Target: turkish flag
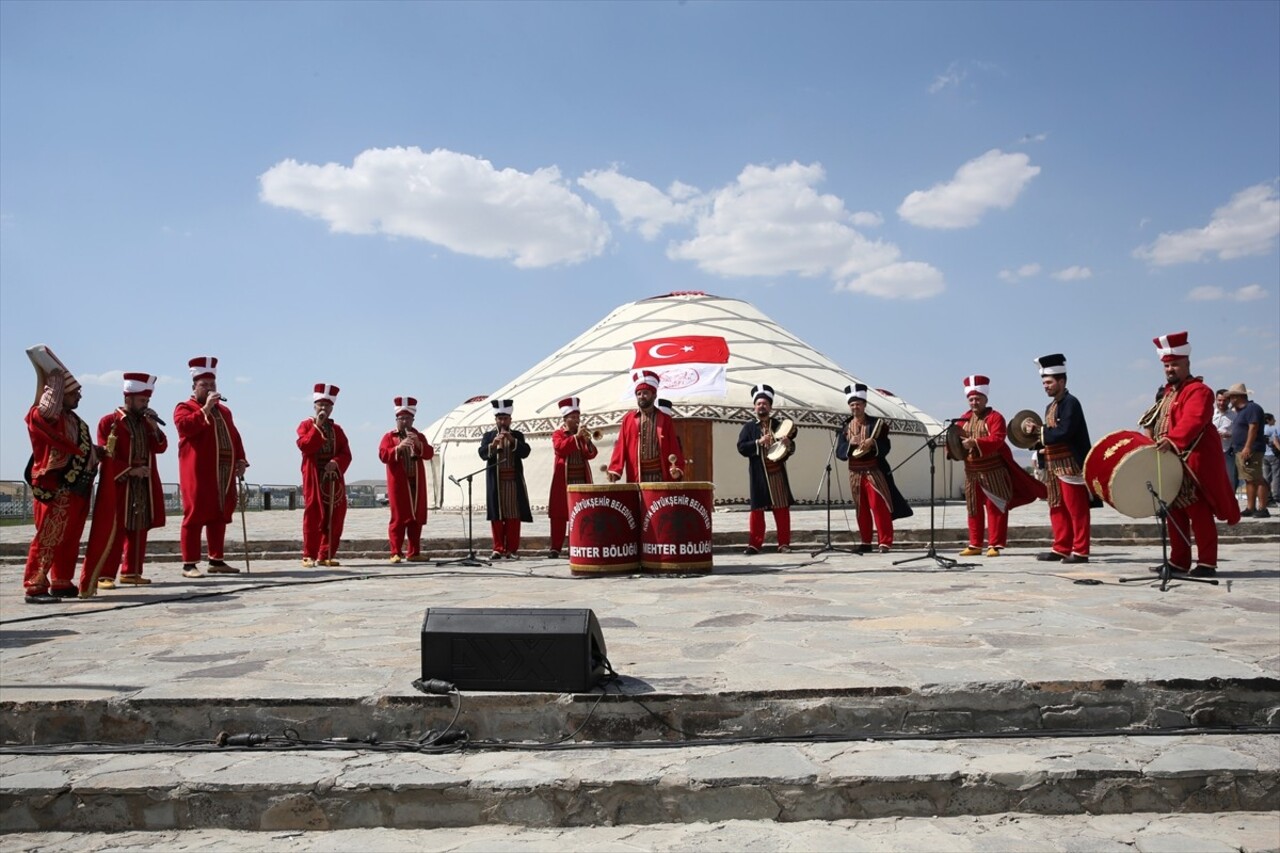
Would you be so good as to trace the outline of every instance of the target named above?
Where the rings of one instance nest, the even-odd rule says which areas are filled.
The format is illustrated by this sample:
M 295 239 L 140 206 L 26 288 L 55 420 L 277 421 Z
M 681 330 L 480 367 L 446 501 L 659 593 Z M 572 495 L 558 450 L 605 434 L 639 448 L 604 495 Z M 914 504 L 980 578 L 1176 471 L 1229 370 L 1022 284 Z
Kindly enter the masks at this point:
M 729 349 L 725 338 L 714 336 L 675 336 L 634 342 L 635 356 L 632 368 L 662 368 L 669 365 L 690 363 L 707 364 L 727 364 L 729 357 Z

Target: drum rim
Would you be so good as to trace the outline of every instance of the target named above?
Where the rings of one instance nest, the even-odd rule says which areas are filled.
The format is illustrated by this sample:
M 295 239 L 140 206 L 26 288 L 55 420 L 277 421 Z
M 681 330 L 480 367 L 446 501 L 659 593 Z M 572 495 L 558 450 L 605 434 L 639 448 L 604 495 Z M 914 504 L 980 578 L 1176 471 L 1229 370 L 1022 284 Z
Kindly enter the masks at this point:
M 714 491 L 714 483 L 706 481 L 661 481 L 659 482 L 644 482 L 636 484 L 642 491 L 689 490 L 707 490 Z
M 1155 511 L 1147 512 L 1143 515 L 1132 515 L 1128 508 L 1123 509 L 1115 504 L 1115 479 L 1122 469 L 1122 465 L 1118 463 L 1111 469 L 1105 483 L 1097 476 L 1090 477 L 1089 473 L 1091 466 L 1090 461 L 1097 449 L 1106 445 L 1108 450 L 1115 445 L 1106 444 L 1116 435 L 1136 436 L 1138 440 L 1131 451 L 1120 462 L 1126 461 L 1132 453 L 1149 450 L 1157 454 L 1161 454 L 1157 443 L 1143 432 L 1127 429 L 1113 431 L 1104 436 L 1095 443 L 1086 456 L 1082 471 L 1087 487 L 1109 506 L 1129 518 L 1149 518 L 1155 516 Z M 1186 473 L 1183 469 L 1183 465 L 1179 459 L 1178 464 L 1169 466 L 1178 472 L 1177 487 L 1173 489 L 1173 495 L 1163 499 L 1169 503 L 1176 497 Z M 1176 459 L 1175 454 L 1166 454 Z
M 592 483 L 588 484 L 568 484 L 566 489 L 570 492 L 588 493 L 593 492 L 608 492 L 637 491 L 640 484 L 634 483 Z

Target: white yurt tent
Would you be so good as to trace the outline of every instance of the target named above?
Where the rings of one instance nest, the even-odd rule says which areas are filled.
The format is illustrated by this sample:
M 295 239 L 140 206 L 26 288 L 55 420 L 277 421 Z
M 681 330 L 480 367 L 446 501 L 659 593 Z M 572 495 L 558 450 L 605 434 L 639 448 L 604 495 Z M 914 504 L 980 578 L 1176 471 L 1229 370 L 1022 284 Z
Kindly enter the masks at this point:
M 724 392 L 683 395 L 667 385 L 679 383 L 665 372 L 659 397 L 671 399 L 686 459 L 684 479 L 714 482 L 716 504 L 745 504 L 748 499 L 747 463 L 737 452 L 737 438 L 742 425 L 755 417 L 749 392 L 754 384 L 767 383 L 775 389 L 774 414 L 797 425 L 796 451 L 787 464 L 794 497 L 800 503 L 825 502 L 824 473 L 839 426 L 849 414 L 843 387 L 856 381 L 869 385 L 868 413 L 886 418 L 893 447 L 890 457 L 898 486 L 909 501 L 929 499 L 929 453 L 920 449 L 928 437 L 938 433 L 942 424 L 904 401 L 845 370 L 744 301 L 694 292 L 678 292 L 625 304 L 560 349 L 491 394 L 489 399 L 514 400 L 513 429 L 523 432 L 533 451 L 523 467 L 534 510 L 546 505 L 555 460 L 549 436 L 562 423 L 557 401 L 570 396 L 581 397 L 583 425 L 599 434 L 600 455 L 592 466 L 596 482 L 606 481 L 598 468 L 609 460 L 622 417 L 635 407 L 630 375 L 637 353 L 635 342 L 686 336 L 722 337 L 729 349 Z M 466 507 L 466 487 L 451 482 L 484 466 L 478 452 L 480 438 L 493 424 L 493 409 L 488 400 L 473 398 L 436 421 L 425 431 L 435 450 L 431 471 L 437 507 Z M 936 495 L 943 498 L 946 484 L 963 483 L 962 474 L 953 477 L 941 448 L 936 452 Z M 840 503 L 849 496 L 845 464 L 833 459 L 832 500 Z M 474 480 L 474 503 L 483 513 L 485 490 L 483 474 Z

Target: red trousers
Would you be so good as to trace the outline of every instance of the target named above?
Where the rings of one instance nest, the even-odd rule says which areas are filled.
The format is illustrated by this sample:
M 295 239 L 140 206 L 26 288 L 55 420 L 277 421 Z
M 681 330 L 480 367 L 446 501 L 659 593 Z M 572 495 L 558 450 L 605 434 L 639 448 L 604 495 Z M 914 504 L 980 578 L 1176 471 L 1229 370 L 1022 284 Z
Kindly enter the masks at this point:
M 520 519 L 490 521 L 493 541 L 493 551 L 506 555 L 514 555 L 519 551 L 522 523 Z
M 749 514 L 749 534 L 748 545 L 758 550 L 763 546 L 766 526 L 764 509 L 752 509 Z M 790 520 L 790 512 L 788 507 L 777 507 L 771 509 L 777 531 L 777 543 L 779 547 L 789 546 L 791 529 Z
M 1172 566 L 1184 571 L 1191 569 L 1191 547 L 1190 538 L 1194 537 L 1198 558 L 1196 562 L 1202 566 L 1217 567 L 1218 536 L 1215 519 L 1209 506 L 1201 499 L 1186 507 L 1169 510 L 1168 517 L 1169 561 Z
M 969 545 L 974 548 L 983 546 L 984 525 L 986 529 L 987 544 L 1001 550 L 1007 546 L 1008 514 L 998 510 L 992 501 L 984 496 L 977 509 L 977 514 L 968 516 Z
M 129 531 L 120 526 L 103 552 L 99 555 L 86 550 L 84 563 L 82 567 L 79 588 L 82 594 L 87 593 L 96 588 L 96 581 L 101 578 L 116 579 L 118 573 L 127 576 L 142 576 L 146 546 L 149 530 L 139 530 Z
M 412 519 L 402 521 L 393 516 L 388 528 L 389 540 L 392 554 L 410 557 L 419 556 L 421 548 L 420 543 L 424 525 Z M 407 552 L 403 549 L 407 537 Z
M 878 535 L 880 545 L 891 546 L 894 539 L 892 512 L 890 507 L 875 489 L 869 477 L 864 477 L 861 482 L 860 495 L 857 504 L 856 514 L 860 537 L 863 544 L 872 544 L 872 520 Z
M 211 522 L 204 524 L 190 522 L 185 514 L 180 530 L 180 549 L 183 562 L 187 564 L 193 564 L 199 561 L 201 553 L 201 535 L 203 530 L 207 541 L 209 559 L 223 559 L 224 551 L 226 523 L 222 522 Z
M 1090 546 L 1090 500 L 1087 487 L 1083 484 L 1071 484 L 1059 480 L 1058 484 L 1062 497 L 1062 503 L 1058 506 L 1050 506 L 1050 518 L 1053 537 L 1052 551 L 1064 556 L 1075 555 L 1088 557 Z
M 36 532 L 30 545 L 24 572 L 24 587 L 27 594 L 42 594 L 51 589 L 75 589 L 74 575 L 79 553 L 79 546 L 89 509 L 89 499 L 61 490 L 50 503 L 34 501 L 33 509 Z
M 335 501 L 332 507 L 326 505 L 323 500 L 318 497 L 305 503 L 303 515 L 303 557 L 322 560 L 335 559 L 344 527 L 347 504 L 345 499 Z

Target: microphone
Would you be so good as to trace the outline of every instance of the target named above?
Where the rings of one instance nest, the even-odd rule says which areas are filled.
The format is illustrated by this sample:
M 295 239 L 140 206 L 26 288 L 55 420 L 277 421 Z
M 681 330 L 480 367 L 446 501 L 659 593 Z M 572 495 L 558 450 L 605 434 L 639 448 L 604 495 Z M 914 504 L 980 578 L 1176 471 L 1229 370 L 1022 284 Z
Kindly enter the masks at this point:
M 157 423 L 162 426 L 167 426 L 166 422 L 160 418 L 154 410 L 147 408 L 145 414 L 151 418 Z

